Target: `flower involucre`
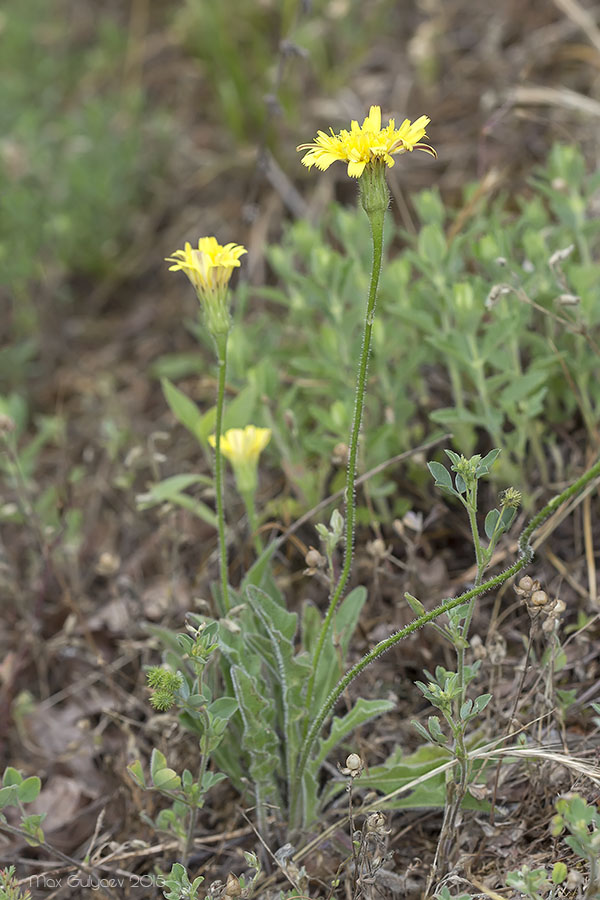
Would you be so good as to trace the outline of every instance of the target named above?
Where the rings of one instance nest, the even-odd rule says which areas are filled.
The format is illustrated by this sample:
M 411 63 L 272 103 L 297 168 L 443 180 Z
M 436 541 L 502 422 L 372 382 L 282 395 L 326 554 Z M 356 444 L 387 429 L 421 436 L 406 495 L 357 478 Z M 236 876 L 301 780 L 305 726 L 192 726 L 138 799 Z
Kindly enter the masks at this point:
M 240 266 L 239 257 L 248 252 L 243 246 L 230 243 L 223 246 L 218 243 L 215 237 L 211 236 L 198 239 L 198 248 L 193 248 L 190 243 L 186 242 L 184 249 L 175 251 L 166 261 L 174 263 L 169 267 L 169 271 L 184 271 L 201 298 L 205 293 L 222 291 L 227 285 L 231 277 L 233 269 Z
M 381 110 L 379 106 L 371 106 L 369 113 L 360 127 L 357 121 L 352 121 L 350 131 L 343 129 L 337 134 L 330 128 L 330 135 L 320 130 L 314 142 L 298 146 L 297 151 L 308 150 L 301 162 L 310 169 L 314 164 L 324 172 L 333 162 L 340 160 L 348 164 L 348 176 L 358 178 L 363 174 L 365 167 L 377 161 L 382 161 L 391 168 L 395 163 L 394 156 L 417 149 L 436 157 L 436 150 L 427 144 L 420 143 L 422 137 L 426 137 L 426 128 L 430 121 L 429 117 L 423 115 L 412 123 L 406 118 L 399 128 L 395 128 L 395 120 L 391 119 L 385 128 L 381 128 Z
M 269 442 L 271 435 L 271 429 L 248 425 L 244 429 L 236 428 L 230 429 L 222 435 L 220 444 L 222 453 L 233 465 L 250 462 L 257 462 L 259 455 Z M 214 447 L 216 443 L 216 435 L 209 435 L 209 443 Z

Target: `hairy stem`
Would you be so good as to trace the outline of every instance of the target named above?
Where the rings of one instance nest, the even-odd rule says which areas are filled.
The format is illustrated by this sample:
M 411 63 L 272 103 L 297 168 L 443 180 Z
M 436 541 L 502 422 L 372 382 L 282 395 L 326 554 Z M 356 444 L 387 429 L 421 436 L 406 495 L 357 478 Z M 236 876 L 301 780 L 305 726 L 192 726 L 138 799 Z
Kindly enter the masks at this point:
M 361 350 L 357 374 L 354 412 L 350 435 L 349 458 L 346 476 L 345 497 L 346 512 L 344 562 L 337 584 L 331 595 L 328 609 L 322 625 L 312 664 L 312 671 L 307 689 L 305 707 L 309 714 L 314 691 L 315 681 L 324 644 L 334 613 L 341 598 L 351 571 L 354 541 L 356 502 L 355 493 L 356 470 L 359 440 L 366 389 L 368 364 L 378 285 L 382 263 L 384 219 L 385 210 L 368 213 L 371 229 L 373 245 L 373 260 L 369 293 L 364 322 Z
M 227 361 L 227 347 L 228 339 L 227 335 L 218 335 L 215 339 L 218 362 L 218 381 L 215 430 L 215 483 L 219 544 L 219 563 L 223 610 L 226 614 L 230 608 L 228 585 L 227 550 L 225 532 L 225 521 L 223 487 L 223 459 L 221 451 L 221 443 Z

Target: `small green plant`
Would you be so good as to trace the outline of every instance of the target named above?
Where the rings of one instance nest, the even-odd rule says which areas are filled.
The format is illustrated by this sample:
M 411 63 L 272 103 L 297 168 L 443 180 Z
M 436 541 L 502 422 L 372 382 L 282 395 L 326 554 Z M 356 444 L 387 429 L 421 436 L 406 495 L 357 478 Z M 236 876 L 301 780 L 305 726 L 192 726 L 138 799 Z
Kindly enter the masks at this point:
M 204 880 L 204 876 L 198 876 L 191 882 L 186 869 L 181 863 L 174 863 L 169 874 L 161 877 L 159 884 L 163 889 L 163 894 L 166 900 L 200 900 L 199 889 Z
M 440 859 L 446 861 L 451 858 L 458 813 L 464 800 L 471 775 L 466 740 L 467 728 L 477 723 L 481 714 L 491 699 L 491 694 L 487 693 L 471 699 L 467 697 L 468 686 L 475 678 L 480 665 L 479 660 L 470 665 L 465 663 L 465 652 L 469 646 L 468 637 L 476 597 L 467 604 L 454 608 L 448 615 L 448 623 L 443 627 L 435 626 L 442 636 L 452 644 L 456 654 L 456 670 L 451 672 L 438 665 L 434 675 L 426 671 L 428 683 L 417 681 L 416 685 L 430 703 L 440 710 L 453 740 L 450 746 L 448 735 L 443 732 L 437 715 L 429 718 L 428 728 L 414 723 L 424 738 L 442 746 L 449 745 L 456 761 L 458 772 L 451 768 L 448 773 L 444 819 L 432 872 L 430 884 L 435 880 Z M 478 522 L 478 481 L 488 475 L 500 453 L 500 449 L 494 449 L 482 459 L 478 454 L 468 459 L 446 449 L 455 479 L 441 462 L 429 462 L 428 467 L 438 487 L 461 502 L 467 512 L 474 546 L 477 569 L 475 588 L 481 584 L 499 538 L 510 528 L 521 500 L 521 494 L 513 488 L 504 491 L 501 498 L 500 509 L 494 508 L 486 514 L 484 526 L 487 543 L 481 538 Z
M 150 701 L 155 709 L 162 711 L 175 707 L 179 710 L 181 723 L 198 738 L 200 754 L 195 777 L 187 768 L 180 774 L 168 766 L 166 756 L 155 747 L 150 760 L 150 785 L 146 780 L 141 762 L 137 760 L 127 768 L 137 784 L 145 790 L 155 790 L 172 802 L 170 809 L 163 809 L 152 824 L 156 830 L 169 832 L 177 838 L 182 849 L 182 857 L 186 862 L 190 854 L 199 810 L 203 807 L 207 793 L 226 776 L 222 773 L 209 771 L 209 762 L 223 740 L 228 722 L 237 709 L 236 699 L 224 696 L 213 701 L 211 690 L 205 679 L 205 668 L 219 644 L 216 640 L 217 625 L 204 623 L 195 628 L 190 626 L 189 633 L 178 635 L 169 659 L 176 658 L 182 670 L 175 673 L 163 667 L 151 667 L 147 674 L 148 685 L 152 692 Z
M 471 895 L 467 894 L 459 894 L 455 896 L 451 895 L 448 888 L 445 884 L 434 895 L 437 900 L 471 900 Z
M 575 854 L 588 863 L 589 867 L 589 880 L 584 894 L 585 900 L 591 900 L 600 896 L 600 810 L 594 805 L 588 804 L 586 800 L 576 793 L 570 793 L 556 800 L 556 808 L 557 812 L 551 823 L 551 834 L 557 838 L 565 830 L 569 833 L 564 839 L 566 843 Z
M 15 867 L 12 865 L 7 868 L 0 870 L 0 900 L 31 900 L 31 892 L 27 889 L 23 890 L 18 884 L 15 874 Z
M 525 865 L 519 870 L 509 873 L 506 878 L 506 883 L 509 887 L 513 887 L 530 900 L 551 900 L 557 895 L 559 887 L 563 884 L 567 876 L 567 868 L 564 863 L 559 862 L 554 865 L 551 874 L 544 867 L 532 869 Z
M 26 814 L 25 805 L 37 799 L 41 789 L 41 779 L 37 776 L 30 776 L 26 778 L 17 770 L 10 766 L 5 769 L 0 790 L 0 810 L 11 806 L 16 807 L 20 814 L 19 832 L 31 846 L 37 846 L 44 838 L 44 833 L 41 824 L 46 814 Z M 0 812 L 0 825 L 7 825 L 7 818 Z

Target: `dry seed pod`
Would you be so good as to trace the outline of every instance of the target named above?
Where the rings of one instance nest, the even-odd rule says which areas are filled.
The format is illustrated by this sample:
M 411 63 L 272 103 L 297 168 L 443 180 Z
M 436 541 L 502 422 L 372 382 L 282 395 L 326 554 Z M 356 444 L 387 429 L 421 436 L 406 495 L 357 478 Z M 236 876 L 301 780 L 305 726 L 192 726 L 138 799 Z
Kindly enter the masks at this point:
M 227 877 L 225 889 L 225 896 L 232 898 L 240 897 L 242 893 L 242 889 L 238 877 L 230 872 Z
M 377 538 L 372 541 L 368 542 L 366 546 L 367 552 L 376 560 L 381 560 L 385 558 L 387 552 L 385 543 L 381 538 Z
M 342 774 L 355 778 L 361 774 L 363 770 L 363 765 L 361 757 L 355 753 L 350 753 L 346 759 L 345 763 L 345 767 L 339 767 Z
M 326 559 L 314 547 L 310 547 L 305 556 L 305 563 L 308 569 L 313 570 L 324 567 L 326 563 Z
M 331 459 L 333 465 L 338 466 L 346 466 L 349 458 L 349 450 L 348 445 L 342 442 L 340 442 L 334 446 Z
M 543 607 L 547 605 L 549 600 L 548 596 L 546 592 L 542 590 L 537 590 L 532 593 L 529 602 L 535 607 Z
M 471 648 L 473 654 L 476 659 L 485 659 L 487 656 L 487 650 L 483 643 L 482 639 L 479 635 L 475 634 L 470 640 Z
M 533 579 L 529 576 L 525 576 L 521 578 L 518 584 L 515 588 L 515 592 L 520 596 L 530 593 L 534 588 L 534 583 Z
M 365 827 L 367 832 L 376 834 L 381 837 L 382 837 L 391 833 L 391 829 L 386 827 L 387 825 L 387 820 L 385 815 L 381 812 L 374 812 L 369 815 L 366 820 Z

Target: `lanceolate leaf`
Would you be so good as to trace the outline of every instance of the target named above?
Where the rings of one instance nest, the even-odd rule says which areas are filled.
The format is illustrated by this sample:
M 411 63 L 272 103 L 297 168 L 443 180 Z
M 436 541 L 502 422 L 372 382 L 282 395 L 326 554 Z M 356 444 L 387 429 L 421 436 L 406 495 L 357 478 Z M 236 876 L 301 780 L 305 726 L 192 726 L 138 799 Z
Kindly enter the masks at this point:
M 346 737 L 363 724 L 373 718 L 391 710 L 395 707 L 394 702 L 385 699 L 377 700 L 367 700 L 359 698 L 350 712 L 341 717 L 337 717 L 333 719 L 328 737 L 320 740 L 318 753 L 311 765 L 315 774 L 322 763 L 335 747 L 339 745 Z
M 274 728 L 272 704 L 269 698 L 263 695 L 256 679 L 251 677 L 241 666 L 234 666 L 231 670 L 232 681 L 243 724 L 242 747 L 250 755 L 249 774 L 254 784 L 257 803 L 264 801 L 278 803 L 279 799 L 276 778 L 281 769 L 281 761 L 279 755 L 279 741 Z
M 345 671 L 345 660 L 349 644 L 357 625 L 360 614 L 367 597 L 367 592 L 364 586 L 359 586 L 348 594 L 334 615 L 329 634 L 326 638 L 325 648 L 330 648 L 322 653 L 317 674 L 313 699 L 314 708 L 319 709 L 331 690 Z
M 247 590 L 248 599 L 253 611 L 268 635 L 276 668 L 275 676 L 279 682 L 281 703 L 280 725 L 283 735 L 286 765 L 286 777 L 288 784 L 288 791 L 291 795 L 291 781 L 300 743 L 300 733 L 299 724 L 305 712 L 303 700 L 305 689 L 311 669 L 307 658 L 298 659 L 294 654 L 293 638 L 295 637 L 297 616 L 287 612 L 270 598 L 268 594 L 251 584 Z M 279 631 L 278 625 L 286 632 Z

